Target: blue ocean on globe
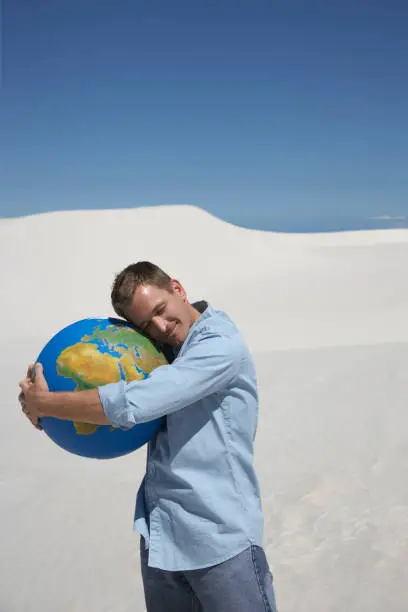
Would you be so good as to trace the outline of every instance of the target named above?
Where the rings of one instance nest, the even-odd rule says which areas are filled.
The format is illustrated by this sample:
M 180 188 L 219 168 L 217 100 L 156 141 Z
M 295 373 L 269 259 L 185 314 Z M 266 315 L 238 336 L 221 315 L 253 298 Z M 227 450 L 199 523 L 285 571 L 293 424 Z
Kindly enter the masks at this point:
M 87 318 L 72 323 L 53 336 L 40 353 L 37 359 L 42 365 L 50 391 L 82 391 L 122 380 L 129 382 L 135 380 L 144 380 L 155 368 L 168 364 L 166 357 L 150 340 L 127 322 L 113 318 Z M 74 454 L 92 458 L 105 459 L 118 457 L 134 451 L 148 442 L 164 424 L 164 418 L 137 425 L 127 431 L 109 426 L 75 422 L 51 417 L 40 418 L 40 423 L 47 436 L 63 449 Z

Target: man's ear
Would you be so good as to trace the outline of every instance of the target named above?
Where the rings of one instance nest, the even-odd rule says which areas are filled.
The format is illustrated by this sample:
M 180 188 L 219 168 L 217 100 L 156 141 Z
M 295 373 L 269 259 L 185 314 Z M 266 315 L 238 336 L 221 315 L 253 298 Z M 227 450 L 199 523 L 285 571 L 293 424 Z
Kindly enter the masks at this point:
M 187 301 L 187 296 L 185 291 L 183 287 L 179 281 L 175 279 L 171 279 L 171 285 L 174 293 L 180 296 L 183 300 L 183 301 Z

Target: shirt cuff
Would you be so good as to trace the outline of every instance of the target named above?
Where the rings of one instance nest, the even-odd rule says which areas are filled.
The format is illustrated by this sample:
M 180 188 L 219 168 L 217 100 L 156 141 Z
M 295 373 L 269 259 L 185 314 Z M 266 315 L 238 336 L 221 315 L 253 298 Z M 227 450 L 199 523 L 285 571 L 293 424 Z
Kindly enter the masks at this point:
M 129 422 L 125 389 L 126 381 L 118 381 L 120 382 L 110 383 L 97 388 L 102 406 L 106 417 L 114 428 L 129 429 L 135 424 Z

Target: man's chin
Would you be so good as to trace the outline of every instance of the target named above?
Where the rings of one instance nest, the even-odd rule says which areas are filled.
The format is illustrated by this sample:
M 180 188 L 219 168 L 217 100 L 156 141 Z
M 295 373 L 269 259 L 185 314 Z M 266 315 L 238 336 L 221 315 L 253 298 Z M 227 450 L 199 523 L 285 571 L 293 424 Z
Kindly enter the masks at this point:
M 178 346 L 178 342 L 176 338 L 174 337 L 168 337 L 168 336 L 160 340 L 159 343 L 163 345 L 166 345 L 174 347 Z

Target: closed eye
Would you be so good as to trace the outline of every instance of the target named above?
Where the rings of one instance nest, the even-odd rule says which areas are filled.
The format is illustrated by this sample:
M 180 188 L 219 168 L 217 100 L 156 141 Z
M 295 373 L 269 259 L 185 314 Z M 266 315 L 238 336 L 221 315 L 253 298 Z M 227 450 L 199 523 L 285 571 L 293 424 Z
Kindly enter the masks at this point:
M 153 317 L 157 315 L 163 314 L 163 313 L 165 310 L 165 306 L 166 305 L 162 304 L 155 309 L 153 313 Z M 139 329 L 141 329 L 143 331 L 147 330 L 150 326 L 152 322 L 151 320 L 149 321 L 144 323 L 140 325 L 139 324 Z

